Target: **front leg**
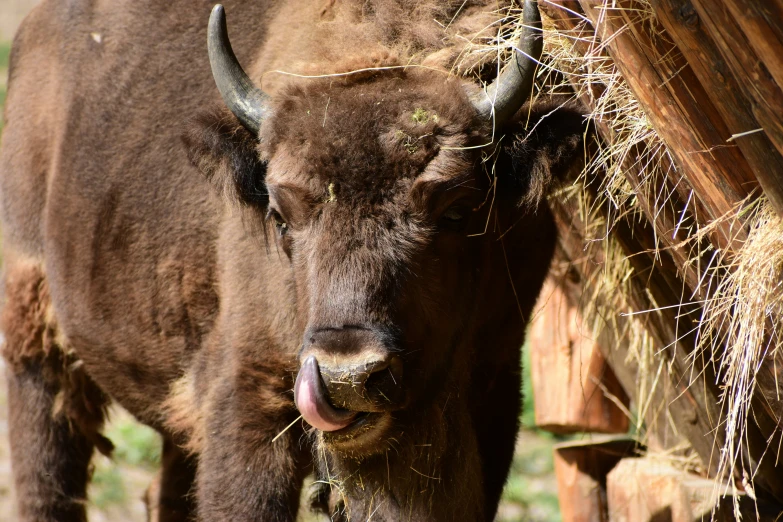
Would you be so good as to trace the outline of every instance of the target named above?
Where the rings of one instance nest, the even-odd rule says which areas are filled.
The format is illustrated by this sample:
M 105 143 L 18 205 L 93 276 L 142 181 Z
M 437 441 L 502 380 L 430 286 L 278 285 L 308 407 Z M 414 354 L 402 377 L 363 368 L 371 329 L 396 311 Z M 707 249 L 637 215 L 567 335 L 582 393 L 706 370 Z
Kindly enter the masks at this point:
M 38 265 L 16 264 L 11 263 L 6 267 L 5 284 L 5 301 L 2 312 L 2 326 L 6 339 L 2 352 L 7 365 L 9 428 L 12 467 L 16 489 L 19 520 L 34 522 L 82 522 L 86 520 L 86 490 L 90 475 L 89 464 L 95 446 L 107 455 L 111 450 L 111 443 L 101 435 L 108 398 L 85 372 L 83 367 L 57 340 L 56 325 L 49 314 L 51 303 L 45 276 Z
M 205 443 L 199 460 L 197 481 L 199 519 L 204 522 L 218 520 L 272 522 L 291 522 L 296 519 L 303 480 L 311 468 L 310 445 L 306 442 L 301 422 L 293 422 L 299 415 L 293 404 L 292 385 L 278 375 L 263 371 L 219 384 L 208 406 Z M 277 438 L 292 422 L 292 426 Z

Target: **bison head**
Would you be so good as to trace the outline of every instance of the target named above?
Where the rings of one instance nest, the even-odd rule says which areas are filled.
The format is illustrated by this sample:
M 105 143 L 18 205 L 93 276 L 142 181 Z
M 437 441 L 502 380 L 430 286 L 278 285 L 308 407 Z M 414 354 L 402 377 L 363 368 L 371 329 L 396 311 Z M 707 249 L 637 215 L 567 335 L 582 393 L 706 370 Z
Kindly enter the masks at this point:
M 583 122 L 573 111 L 541 106 L 519 110 L 532 84 L 532 73 L 516 62 L 486 93 L 472 94 L 463 81 L 427 70 L 395 68 L 339 77 L 295 81 L 271 98 L 257 89 L 241 69 L 228 44 L 222 7 L 214 10 L 210 28 L 210 55 L 217 84 L 230 111 L 204 117 L 198 132 L 188 136 L 192 158 L 223 192 L 233 195 L 265 233 L 271 259 L 280 264 L 279 277 L 287 281 L 287 301 L 280 306 L 293 313 L 298 368 L 294 390 L 296 407 L 330 450 L 360 456 L 371 454 L 433 412 L 466 392 L 484 355 L 492 359 L 493 344 L 520 345 L 525 321 L 537 296 L 554 247 L 554 228 L 546 207 L 537 205 L 554 176 L 566 166 L 582 140 Z M 528 34 L 527 50 L 540 54 L 540 40 Z

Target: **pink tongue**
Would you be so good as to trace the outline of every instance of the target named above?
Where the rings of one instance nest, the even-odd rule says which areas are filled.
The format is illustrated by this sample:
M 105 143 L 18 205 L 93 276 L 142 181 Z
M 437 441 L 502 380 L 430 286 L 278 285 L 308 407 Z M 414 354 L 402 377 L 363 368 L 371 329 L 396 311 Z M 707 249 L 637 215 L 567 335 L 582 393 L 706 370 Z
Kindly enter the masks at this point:
M 309 356 L 303 364 L 296 379 L 295 388 L 295 403 L 305 421 L 317 429 L 324 431 L 335 431 L 348 426 L 357 413 L 346 410 L 338 410 L 331 406 L 326 399 L 326 393 L 320 376 L 320 372 L 317 361 L 314 356 Z

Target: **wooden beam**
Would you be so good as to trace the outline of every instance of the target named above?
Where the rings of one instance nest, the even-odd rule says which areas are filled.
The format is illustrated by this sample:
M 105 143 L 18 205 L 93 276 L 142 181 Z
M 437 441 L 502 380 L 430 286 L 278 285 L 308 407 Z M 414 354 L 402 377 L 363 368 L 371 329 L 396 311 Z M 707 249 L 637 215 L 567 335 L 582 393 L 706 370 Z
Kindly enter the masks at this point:
M 783 155 L 783 93 L 779 85 L 775 82 L 765 64 L 757 55 L 747 37 L 738 24 L 736 19 L 725 6 L 723 0 L 691 0 L 700 21 L 720 50 L 731 72 L 752 101 L 753 114 L 778 152 Z
M 583 11 L 592 22 L 595 31 L 647 115 L 660 138 L 668 145 L 668 149 L 677 166 L 677 175 L 687 180 L 694 191 L 694 199 L 701 202 L 700 211 L 695 213 L 696 218 L 703 225 L 736 211 L 737 207 L 758 185 L 744 157 L 735 147 L 726 147 L 725 141 L 730 133 L 706 95 L 693 93 L 699 89 L 698 82 L 693 85 L 685 84 L 680 74 L 674 74 L 675 63 L 663 58 L 650 35 L 645 32 L 644 25 L 652 22 L 638 18 L 639 6 L 624 0 L 618 0 L 616 9 L 605 9 L 603 0 L 580 0 Z M 718 227 L 723 233 L 712 239 L 718 248 L 732 248 L 738 239 L 735 231 L 727 223 Z
M 704 209 L 700 203 L 690 204 L 690 195 L 693 190 L 688 179 L 682 178 L 675 181 L 673 176 L 660 175 L 651 177 L 648 172 L 644 172 L 644 161 L 640 165 L 639 158 L 644 158 L 648 153 L 640 143 L 629 150 L 623 165 L 623 171 L 633 190 L 638 196 L 636 202 L 646 218 L 654 227 L 658 247 L 667 251 L 674 261 L 680 275 L 686 283 L 695 300 L 705 298 L 700 283 L 702 276 L 697 267 L 709 266 L 712 249 L 704 248 L 706 239 L 685 242 L 696 224 L 693 219 L 694 205 L 698 206 L 696 216 Z M 588 43 L 593 39 L 592 26 L 565 9 L 542 3 L 543 9 L 561 31 L 568 32 L 574 39 L 575 52 L 584 55 L 595 52 Z M 615 137 L 608 125 L 601 121 L 594 121 L 596 131 L 605 143 L 612 143 Z M 574 91 L 581 93 L 579 99 L 588 112 L 594 112 L 594 97 L 573 83 Z M 656 159 L 660 161 L 663 172 L 673 172 L 676 168 L 664 154 Z M 581 12 L 581 8 L 576 0 L 559 1 L 571 11 Z M 745 238 L 744 230 L 740 229 L 735 233 L 734 238 Z M 656 195 L 667 195 L 657 199 Z M 699 252 L 704 252 L 699 260 Z
M 681 201 L 675 202 L 672 209 L 656 209 L 651 202 L 639 197 L 640 207 L 659 233 L 658 238 L 668 248 L 654 256 L 648 254 L 661 246 L 643 224 L 631 222 L 615 227 L 612 234 L 622 245 L 633 265 L 641 284 L 633 295 L 635 310 L 662 310 L 646 317 L 650 332 L 669 357 L 673 390 L 682 389 L 682 394 L 675 393 L 677 400 L 667 404 L 675 422 L 702 458 L 706 467 L 713 473 L 722 439 L 715 424 L 721 415 L 717 407 L 720 392 L 716 384 L 717 380 L 711 365 L 704 361 L 692 372 L 689 364 L 695 347 L 692 333 L 695 326 L 691 318 L 697 319 L 702 311 L 697 307 L 677 307 L 684 299 L 699 295 L 700 272 L 687 260 L 687 253 L 678 248 L 677 240 L 660 231 L 669 231 L 677 212 L 682 211 Z M 782 381 L 770 371 L 773 366 L 768 362 L 761 369 L 759 384 L 762 391 L 753 401 L 753 417 L 748 427 L 746 464 L 753 470 L 757 470 L 760 486 L 783 501 L 782 472 L 773 452 L 767 451 L 767 446 L 778 447 L 782 414 L 777 383 Z M 604 36 L 612 39 L 608 49 L 611 55 L 613 46 L 620 61 L 624 62 L 626 79 L 635 80 L 636 90 L 645 85 L 633 76 L 639 74 L 648 79 L 654 78 L 660 60 L 648 58 L 662 55 L 660 49 L 654 49 L 649 36 L 644 37 L 644 25 L 632 20 L 621 20 L 608 15 L 601 19 L 601 23 L 610 25 L 610 30 L 603 29 Z M 684 177 L 676 183 L 679 187 L 688 186 L 694 179 L 706 182 L 700 172 L 694 171 L 693 164 L 687 169 L 679 169 Z M 668 100 L 674 105 L 678 97 L 660 88 L 653 93 L 662 102 Z M 566 223 L 577 213 L 573 209 L 565 214 L 560 226 L 565 236 L 574 231 Z M 555 20 L 559 28 L 574 29 L 574 18 L 562 16 Z M 735 245 L 724 233 L 724 241 L 719 237 L 712 242 L 724 250 L 731 250 Z M 639 173 L 631 167 L 625 172 L 634 187 L 639 186 Z M 571 252 L 576 260 L 584 254 L 577 238 Z M 672 76 L 678 66 L 677 61 L 660 68 Z M 686 119 L 694 116 L 686 112 L 670 111 L 671 116 Z M 688 427 L 691 418 L 698 427 L 713 426 L 701 432 Z M 573 2 L 560 1 L 578 13 L 580 7 Z M 672 92 L 681 92 L 688 89 L 689 83 L 684 82 Z M 717 435 L 716 447 L 704 442 L 713 435 Z M 610 141 L 612 137 L 598 124 L 596 129 Z M 594 13 L 601 11 L 593 2 L 583 0 L 581 4 L 592 4 Z M 723 187 L 717 187 L 716 193 L 731 196 Z M 682 153 L 681 144 L 675 142 L 673 151 Z M 704 200 L 701 208 L 708 208 L 714 201 Z M 616 372 L 621 382 L 626 378 L 618 368 Z M 691 375 L 698 375 L 696 382 L 689 386 Z M 691 72 L 688 82 L 699 84 Z M 712 181 L 718 186 L 722 180 L 719 176 Z M 646 43 L 633 45 L 634 38 Z M 667 430 L 657 434 L 666 438 Z M 587 272 L 588 279 L 591 266 L 585 265 Z M 692 404 L 690 411 L 683 399 Z M 686 285 L 676 278 L 680 274 Z M 723 170 L 734 166 L 723 164 Z M 678 54 L 677 50 L 673 48 L 668 52 Z M 693 184 L 697 193 L 702 189 Z M 600 265 L 600 259 L 591 261 Z M 683 337 L 680 332 L 690 332 Z M 728 196 L 723 203 L 732 200 Z M 745 239 L 743 233 L 737 239 Z M 709 420 L 700 419 L 706 415 Z M 669 124 L 676 127 L 678 122 Z
M 762 127 L 753 114 L 753 104 L 747 93 L 747 81 L 736 77 L 729 68 L 718 46 L 707 31 L 689 0 L 651 0 L 658 19 L 677 46 L 677 50 L 672 54 L 681 53 L 698 82 L 693 82 L 690 76 L 683 78 L 688 86 L 698 83 L 724 121 L 730 133 L 735 136 Z M 763 131 L 732 139 L 726 146 L 738 146 L 754 174 L 777 213 L 783 216 L 783 158 Z M 774 62 L 783 76 L 783 46 L 764 56 L 767 63 Z M 764 5 L 752 1 L 755 6 L 747 6 L 750 11 L 774 10 L 772 4 Z M 764 19 L 753 18 L 754 27 L 761 25 Z M 728 4 L 738 11 L 740 2 L 733 2 Z M 769 38 L 764 41 L 771 45 L 773 36 L 764 34 Z M 777 24 L 783 24 L 783 19 L 779 19 Z M 768 32 L 775 32 L 767 25 Z M 760 35 L 754 35 L 754 41 Z
M 589 327 L 583 323 L 579 307 L 570 303 L 564 291 L 550 277 L 542 290 L 535 319 L 532 323 L 528 339 L 530 348 L 531 372 L 535 406 L 535 423 L 539 428 L 558 434 L 585 432 L 624 434 L 628 432 L 630 421 L 628 414 L 629 398 L 605 360 L 596 341 L 588 337 Z
M 737 22 L 748 40 L 756 55 L 765 65 L 767 70 L 779 87 L 783 87 L 783 7 L 780 3 L 769 0 L 762 2 L 755 0 L 724 0 L 723 4 Z
M 679 332 L 678 312 L 688 309 L 666 308 L 680 301 L 671 298 L 680 294 L 674 293 L 678 283 L 669 277 L 665 269 L 652 270 L 654 260 L 651 252 L 638 242 L 641 236 L 650 238 L 650 231 L 641 223 L 636 223 L 636 231 L 627 223 L 621 222 L 616 225 L 613 235 L 633 262 L 634 273 L 629 283 L 632 287 L 626 296 L 632 300 L 628 305 L 635 311 L 652 310 L 642 316 L 645 327 L 661 350 L 659 356 L 667 360 L 663 383 L 652 390 L 651 405 L 661 405 L 662 409 L 650 409 L 645 420 L 652 435 L 662 448 L 677 446 L 681 436 L 688 441 L 699 456 L 705 469 L 714 474 L 717 470 L 717 457 L 723 442 L 722 434 L 718 428 L 719 412 L 719 391 L 700 366 L 692 370 L 688 356 L 693 349 L 691 332 L 689 337 L 683 336 L 690 326 L 684 318 Z M 590 238 L 584 237 L 585 224 L 579 220 L 579 212 L 572 201 L 560 199 L 551 202 L 560 233 L 559 243 L 563 252 L 574 264 L 574 269 L 579 272 L 581 285 L 602 284 L 605 261 L 598 252 L 595 257 L 584 256 L 584 246 Z M 622 338 L 612 339 L 615 333 L 625 331 L 627 318 L 619 316 L 619 311 L 615 317 L 608 318 L 602 341 L 599 346 L 608 348 L 607 361 L 624 364 L 629 358 L 627 341 Z M 630 380 L 630 388 L 625 388 L 639 404 L 635 392 L 640 374 L 617 369 L 615 372 L 625 387 Z M 573 298 L 578 302 L 584 294 L 600 300 L 590 288 L 582 288 Z M 659 260 L 667 256 L 665 251 L 658 255 Z M 603 309 L 611 308 L 609 303 L 603 303 Z M 676 433 L 672 429 L 669 418 L 673 421 Z
M 737 520 L 734 515 L 734 499 L 727 496 L 732 492 L 730 487 L 674 467 L 664 459 L 646 458 L 624 458 L 607 474 L 607 487 L 608 521 L 613 522 L 629 521 L 648 522 L 683 522 L 706 521 L 725 522 Z M 760 522 L 775 522 L 781 510 L 761 502 L 758 506 L 745 492 L 737 492 L 736 497 L 742 520 L 754 520 Z
M 651 253 L 651 233 L 646 224 L 635 221 L 620 221 L 615 226 L 612 237 L 623 249 L 634 272 L 629 281 L 630 287 L 624 294 L 630 309 L 636 311 L 649 311 L 640 315 L 646 330 L 652 337 L 657 348 L 657 356 L 665 359 L 664 383 L 654 389 L 651 404 L 661 405 L 664 411 L 652 410 L 645 419 L 655 439 L 665 448 L 676 444 L 678 435 L 687 439 L 711 477 L 717 475 L 720 451 L 725 442 L 725 434 L 721 427 L 720 390 L 714 366 L 708 357 L 694 356 L 696 326 L 700 311 L 698 305 L 681 304 L 682 284 L 676 277 L 666 252 Z M 783 463 L 774 457 L 781 437 L 777 422 L 760 404 L 760 396 L 754 399 L 754 414 L 747 426 L 744 463 L 748 476 L 754 476 L 759 496 L 775 499 L 783 504 Z M 579 221 L 580 213 L 572 201 L 561 199 L 550 202 L 561 234 L 559 243 L 564 253 L 573 261 L 582 285 L 601 284 L 604 261 L 599 253 L 589 257 L 584 254 L 584 246 L 590 238 L 584 237 L 585 224 Z M 614 343 L 604 339 L 598 344 L 619 352 L 613 356 L 606 353 L 607 361 L 626 360 L 628 347 L 619 339 Z M 624 317 L 608 317 L 606 334 L 610 336 L 616 331 L 622 332 Z M 625 385 L 628 379 L 622 370 L 616 370 L 619 379 Z M 666 420 L 670 417 L 673 428 Z
M 558 484 L 558 499 L 563 522 L 606 522 L 608 515 L 606 491 L 606 476 L 621 459 L 638 455 L 642 449 L 635 440 L 624 437 L 596 437 L 591 440 L 561 443 L 554 446 L 554 466 Z

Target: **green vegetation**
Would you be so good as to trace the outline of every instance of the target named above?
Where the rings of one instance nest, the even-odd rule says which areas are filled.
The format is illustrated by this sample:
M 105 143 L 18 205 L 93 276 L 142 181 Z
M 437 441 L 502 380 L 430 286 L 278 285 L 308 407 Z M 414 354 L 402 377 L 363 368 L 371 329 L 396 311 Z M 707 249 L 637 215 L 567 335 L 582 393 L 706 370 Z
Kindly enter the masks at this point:
M 115 519 L 119 516 L 117 510 L 124 512 L 134 503 L 138 503 L 142 493 L 151 482 L 153 473 L 160 465 L 161 438 L 153 429 L 139 423 L 129 414 L 122 410 L 114 410 L 112 414 L 112 419 L 104 433 L 114 444 L 115 448 L 111 459 L 98 455 L 94 457 L 95 470 L 90 487 L 89 497 L 91 504 L 110 519 Z
M 90 501 L 99 509 L 103 510 L 113 505 L 126 503 L 127 498 L 127 494 L 121 471 L 116 464 L 106 459 L 102 459 L 96 464 L 90 487 Z
M 9 64 L 9 59 L 11 44 L 11 42 L 0 42 L 0 69 L 7 69 Z
M 117 462 L 135 466 L 141 466 L 151 469 L 156 469 L 160 463 L 161 451 L 161 439 L 158 433 L 150 427 L 140 424 L 128 415 L 125 414 L 109 425 L 106 431 L 106 435 L 115 445 L 114 458 Z
M 2 115 L 2 111 L 6 97 L 7 81 L 8 67 L 11 42 L 0 42 L 0 115 Z M 3 123 L 2 117 L 0 117 L 0 131 L 2 131 Z
M 417 124 L 424 124 L 430 121 L 438 122 L 438 117 L 436 113 L 428 111 L 422 108 L 416 108 L 413 113 L 411 117 L 413 121 Z
M 533 432 L 525 431 L 520 434 L 520 438 L 523 444 L 518 444 L 517 451 L 512 464 L 511 471 L 503 496 L 503 501 L 506 506 L 511 505 L 518 509 L 512 513 L 517 513 L 516 517 L 503 516 L 502 520 L 520 522 L 525 521 L 556 522 L 561 520 L 557 495 L 556 482 L 554 475 L 552 446 L 556 442 L 552 436 L 541 432 Z

